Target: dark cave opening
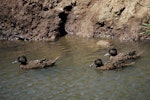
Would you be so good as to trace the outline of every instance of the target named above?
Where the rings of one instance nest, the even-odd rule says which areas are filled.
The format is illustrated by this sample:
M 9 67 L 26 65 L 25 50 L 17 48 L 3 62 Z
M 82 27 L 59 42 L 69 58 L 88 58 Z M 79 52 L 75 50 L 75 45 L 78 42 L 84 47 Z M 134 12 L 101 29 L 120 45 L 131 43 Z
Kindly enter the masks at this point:
M 61 20 L 59 24 L 58 30 L 59 34 L 61 37 L 67 35 L 68 34 L 65 29 L 65 25 L 67 21 L 67 19 L 68 13 L 62 12 L 59 14 L 59 17 Z
M 65 29 L 65 25 L 67 21 L 67 16 L 68 18 L 69 12 L 74 8 L 72 7 L 76 5 L 73 3 L 72 4 L 65 7 L 64 7 L 63 11 L 64 10 L 63 12 L 59 13 L 59 17 L 61 20 L 59 24 L 58 30 L 59 34 L 60 37 L 64 36 L 68 34 Z

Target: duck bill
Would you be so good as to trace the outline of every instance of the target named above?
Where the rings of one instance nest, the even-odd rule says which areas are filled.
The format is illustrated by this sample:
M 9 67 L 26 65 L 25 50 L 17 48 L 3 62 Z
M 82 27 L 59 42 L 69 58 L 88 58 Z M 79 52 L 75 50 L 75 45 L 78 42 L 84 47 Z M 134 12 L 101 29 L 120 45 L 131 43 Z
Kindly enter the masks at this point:
M 88 66 L 92 67 L 95 67 L 95 64 L 93 63 Z
M 111 54 L 107 53 L 103 56 L 111 56 L 109 55 Z
M 16 60 L 11 63 L 14 64 L 18 63 L 18 61 Z

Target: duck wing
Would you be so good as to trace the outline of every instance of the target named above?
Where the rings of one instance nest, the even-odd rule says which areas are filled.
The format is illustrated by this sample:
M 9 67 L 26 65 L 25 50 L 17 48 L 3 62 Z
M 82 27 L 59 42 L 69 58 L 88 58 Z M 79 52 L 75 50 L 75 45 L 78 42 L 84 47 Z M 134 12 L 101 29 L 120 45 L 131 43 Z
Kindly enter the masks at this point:
M 118 55 L 114 56 L 110 56 L 110 61 L 114 62 L 122 60 L 125 60 L 126 58 L 126 54 L 124 53 L 119 53 Z
M 41 60 L 32 60 L 34 61 L 30 61 L 28 64 L 24 65 L 20 65 L 21 68 L 24 69 L 32 69 L 43 68 L 46 64 L 45 63 L 41 63 Z
M 108 62 L 106 63 L 102 66 L 101 67 L 97 67 L 97 69 L 104 70 L 111 70 L 116 69 L 112 62 Z
M 117 68 L 120 68 L 130 66 L 134 64 L 136 62 L 130 62 L 120 61 L 116 61 L 118 62 L 114 62 L 113 65 L 114 66 Z
M 47 64 L 43 62 L 45 61 L 37 60 L 33 60 L 35 61 L 31 61 L 29 62 L 30 68 L 35 69 L 40 68 L 44 68 L 46 65 Z
M 43 62 L 47 65 L 44 67 L 47 67 L 54 66 L 54 65 L 56 62 L 60 57 L 57 57 L 53 60 L 46 60 Z

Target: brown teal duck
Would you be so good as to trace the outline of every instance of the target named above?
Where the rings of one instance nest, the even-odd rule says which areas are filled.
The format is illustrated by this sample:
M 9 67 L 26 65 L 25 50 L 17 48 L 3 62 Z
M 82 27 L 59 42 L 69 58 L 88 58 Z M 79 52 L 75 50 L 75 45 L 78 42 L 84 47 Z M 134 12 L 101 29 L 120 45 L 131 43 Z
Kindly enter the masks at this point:
M 25 56 L 21 56 L 17 58 L 18 59 L 11 63 L 18 63 L 16 62 L 20 63 L 19 67 L 23 69 L 34 69 L 43 68 L 50 67 L 54 66 L 54 65 L 58 59 L 60 57 L 57 57 L 53 60 L 45 59 L 44 57 L 44 59 L 29 61 L 31 62 L 27 63 L 27 59 Z
M 122 61 L 112 62 L 108 62 L 104 64 L 103 63 L 101 59 L 97 59 L 94 61 L 94 65 L 96 65 L 96 69 L 105 70 L 111 70 L 125 67 L 129 66 L 134 64 L 134 62 L 127 63 Z
M 140 57 L 143 52 L 144 51 L 137 53 L 135 52 L 137 51 L 132 51 L 125 53 L 119 53 L 119 55 L 116 48 L 112 48 L 110 49 L 109 49 L 108 53 L 105 54 L 105 56 L 109 56 L 111 62 L 112 61 L 118 61 L 123 60 L 121 61 L 134 60 L 140 58 Z

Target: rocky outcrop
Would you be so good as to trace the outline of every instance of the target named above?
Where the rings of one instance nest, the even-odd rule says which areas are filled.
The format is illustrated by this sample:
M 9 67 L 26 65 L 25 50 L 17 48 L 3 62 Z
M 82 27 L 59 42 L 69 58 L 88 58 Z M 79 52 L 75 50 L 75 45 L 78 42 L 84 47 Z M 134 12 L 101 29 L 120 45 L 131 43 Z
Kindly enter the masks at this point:
M 124 41 L 136 40 L 148 38 L 150 36 L 142 36 L 139 34 L 145 30 L 142 26 L 141 28 L 142 23 L 150 24 L 150 8 L 147 7 L 150 5 L 150 0 L 0 0 L 0 39 L 4 39 L 35 40 L 46 40 L 48 41 L 55 40 L 58 38 L 67 34 L 74 34 L 83 37 L 99 37 L 118 38 Z
M 61 8 L 55 9 L 55 7 L 62 1 L 60 0 L 45 1 L 43 0 L 17 0 L 19 1 L 12 0 L 10 4 L 10 1 L 4 0 L 1 5 L 1 11 L 0 16 L 1 24 L 0 29 L 1 27 L 1 33 L 0 37 L 6 39 L 4 38 L 12 39 L 31 40 L 54 40 L 58 38 L 56 37 L 62 36 L 66 34 L 63 28 L 65 27 L 65 25 L 67 17 L 69 10 L 67 13 L 66 9 Z
M 85 36 L 92 37 L 90 36 L 97 37 L 108 37 L 112 38 L 116 37 L 120 39 L 121 40 L 127 41 L 132 40 L 137 40 L 141 38 L 140 34 L 138 33 L 142 32 L 142 26 L 141 28 L 142 23 L 150 23 L 150 8 L 147 7 L 148 3 L 150 6 L 150 1 L 148 0 L 85 0 L 88 1 L 83 3 L 83 0 L 82 1 L 78 1 L 78 6 L 74 8 L 68 20 L 67 26 L 66 27 L 68 31 L 68 33 L 74 33 L 81 36 Z

